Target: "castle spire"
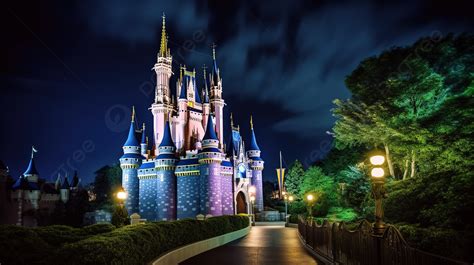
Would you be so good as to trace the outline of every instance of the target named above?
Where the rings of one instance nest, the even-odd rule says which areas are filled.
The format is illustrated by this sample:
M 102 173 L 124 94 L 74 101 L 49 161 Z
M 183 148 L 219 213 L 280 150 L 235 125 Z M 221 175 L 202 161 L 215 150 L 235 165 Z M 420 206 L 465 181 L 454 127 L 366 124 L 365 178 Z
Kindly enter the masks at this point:
M 166 33 L 165 22 L 165 15 L 163 12 L 162 19 L 162 28 L 161 39 L 160 50 L 160 54 L 159 52 L 160 57 L 166 57 L 167 55 L 167 49 L 168 51 L 167 45 L 167 41 L 168 41 Z
M 135 119 L 135 109 L 133 105 L 132 108 L 131 122 L 134 123 Z
M 250 119 L 250 124 L 252 131 L 253 129 L 253 119 L 251 114 Z
M 253 121 L 252 116 L 250 116 L 251 134 L 251 138 L 250 147 L 247 149 L 250 151 L 254 150 L 256 151 L 260 151 L 260 149 L 257 143 L 255 133 L 254 134 Z

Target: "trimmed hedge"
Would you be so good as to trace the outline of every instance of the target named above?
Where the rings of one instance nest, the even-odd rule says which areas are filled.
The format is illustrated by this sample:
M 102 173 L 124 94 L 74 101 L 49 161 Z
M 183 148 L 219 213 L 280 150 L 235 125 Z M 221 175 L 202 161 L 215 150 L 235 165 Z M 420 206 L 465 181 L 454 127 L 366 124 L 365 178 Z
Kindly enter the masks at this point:
M 92 236 L 104 233 L 110 232 L 115 229 L 115 226 L 108 224 L 97 224 L 80 228 L 75 228 L 67 226 L 57 225 L 32 228 L 10 225 L 6 225 L 0 226 L 0 262 L 3 264 L 56 264 L 53 257 L 57 257 L 61 248 L 64 244 L 79 241 Z
M 166 252 L 184 245 L 245 228 L 250 224 L 247 216 L 220 216 L 210 218 L 202 221 L 190 219 L 168 222 L 154 222 L 108 230 L 108 227 L 90 227 L 82 228 L 80 233 L 69 227 L 57 226 L 38 228 L 30 228 L 11 226 L 0 228 L 0 245 L 1 249 L 0 260 L 6 264 L 50 264 L 65 263 L 59 261 L 65 261 L 69 264 L 147 264 Z M 16 254 L 4 251 L 3 244 L 11 249 L 15 248 Z M 28 253 L 28 259 L 18 258 L 26 252 Z M 58 232 L 57 235 L 50 235 L 54 232 Z M 17 233 L 15 237 L 9 237 L 13 234 Z

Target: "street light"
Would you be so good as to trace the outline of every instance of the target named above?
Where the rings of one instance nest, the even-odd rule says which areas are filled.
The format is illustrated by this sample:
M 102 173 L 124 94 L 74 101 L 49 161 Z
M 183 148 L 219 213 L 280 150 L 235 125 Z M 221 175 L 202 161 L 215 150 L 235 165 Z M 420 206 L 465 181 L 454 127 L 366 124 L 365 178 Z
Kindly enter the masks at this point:
M 372 191 L 372 196 L 375 202 L 375 223 L 373 224 L 374 234 L 382 235 L 385 229 L 385 225 L 383 221 L 384 214 L 382 201 L 386 196 L 386 192 L 384 187 L 385 179 L 385 170 L 381 167 L 385 162 L 385 158 L 380 152 L 373 155 L 369 159 L 373 167 L 370 172 L 371 173 Z
M 313 194 L 308 194 L 306 197 L 306 199 L 308 203 L 308 213 L 309 217 L 312 217 L 312 211 L 313 203 L 315 199 Z
M 295 198 L 291 195 L 288 195 L 284 190 L 282 193 L 284 197 L 285 207 L 285 222 L 288 223 L 288 200 L 291 203 L 294 199 Z

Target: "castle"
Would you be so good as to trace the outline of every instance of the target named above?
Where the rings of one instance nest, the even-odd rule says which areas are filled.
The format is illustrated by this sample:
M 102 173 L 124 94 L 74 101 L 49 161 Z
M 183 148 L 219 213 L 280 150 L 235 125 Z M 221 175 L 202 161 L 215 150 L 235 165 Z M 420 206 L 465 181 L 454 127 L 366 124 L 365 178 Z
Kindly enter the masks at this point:
M 171 95 L 170 80 L 172 73 L 172 57 L 169 49 L 164 16 L 160 47 L 157 57 L 157 61 L 153 68 L 156 73 L 155 97 L 150 109 L 153 116 L 153 135 L 147 140 L 145 125 L 140 126 L 135 123 L 135 113 L 134 108 L 127 140 L 123 146 L 123 156 L 119 159 L 122 170 L 122 185 L 128 194 L 125 204 L 129 214 L 139 213 L 142 218 L 149 220 L 171 220 L 195 217 L 200 214 L 207 216 L 230 215 L 240 213 L 252 213 L 252 209 L 263 211 L 262 173 L 264 166 L 251 121 L 250 143 L 246 148 L 242 139 L 239 126 L 234 126 L 231 115 L 231 135 L 229 143 L 224 143 L 224 105 L 222 79 L 216 60 L 215 46 L 213 49 L 213 60 L 211 73 L 207 76 L 204 68 L 203 87 L 199 90 L 195 71 L 189 71 L 182 65 L 179 70 L 179 77 L 176 83 L 176 97 Z
M 51 215 L 59 203 L 65 204 L 73 197 L 80 187 L 80 181 L 76 171 L 70 184 L 67 177 L 62 178 L 58 175 L 56 182 L 48 182 L 43 178 L 41 178 L 36 167 L 34 153 L 37 151 L 33 148 L 30 161 L 26 170 L 21 176 L 16 179 L 10 176 L 8 167 L 0 160 L 0 224 L 14 224 L 28 226 L 34 226 L 48 224 L 48 216 Z

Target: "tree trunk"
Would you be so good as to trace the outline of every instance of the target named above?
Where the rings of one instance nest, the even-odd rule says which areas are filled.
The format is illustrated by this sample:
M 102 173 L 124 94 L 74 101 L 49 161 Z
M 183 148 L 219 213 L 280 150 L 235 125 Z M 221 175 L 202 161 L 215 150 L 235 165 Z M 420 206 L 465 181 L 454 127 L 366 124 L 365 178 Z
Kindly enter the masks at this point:
M 403 177 L 403 181 L 404 180 L 407 178 L 409 163 L 409 159 L 406 159 L 405 162 Z
M 410 178 L 413 178 L 415 175 L 415 152 L 416 151 L 412 150 L 412 154 L 411 167 L 411 173 Z
M 386 156 L 388 166 L 389 170 L 390 176 L 395 177 L 394 169 L 392 161 L 390 155 L 390 153 L 388 145 L 385 142 L 384 145 Z

